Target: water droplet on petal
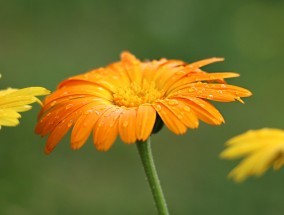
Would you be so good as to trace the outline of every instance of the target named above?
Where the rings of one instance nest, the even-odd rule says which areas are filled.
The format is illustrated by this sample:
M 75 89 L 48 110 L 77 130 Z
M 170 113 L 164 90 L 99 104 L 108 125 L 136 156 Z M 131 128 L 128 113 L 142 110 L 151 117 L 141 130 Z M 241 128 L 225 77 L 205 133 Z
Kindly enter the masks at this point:
M 214 96 L 211 94 L 207 96 L 209 97 L 207 98 L 211 98 L 211 100 Z
M 65 109 L 67 110 L 73 107 L 75 105 L 71 104 L 67 104 L 69 105 L 66 105 Z
M 221 88 L 226 88 L 226 85 L 225 84 L 221 84 Z
M 93 111 L 91 110 L 87 110 L 82 113 L 85 115 L 87 115 L 91 113 Z
M 129 123 L 127 122 L 129 121 L 124 121 L 122 125 L 123 127 L 127 127 Z
M 189 88 L 188 91 L 189 92 L 193 92 L 196 91 L 192 88 Z
M 186 106 L 183 108 L 186 112 L 189 112 L 191 110 L 190 107 Z
M 161 105 L 156 105 L 157 112 L 158 110 L 159 112 L 162 108 Z
M 49 105 L 53 106 L 58 102 L 56 100 L 50 103 L 52 104 Z
M 73 124 L 73 120 L 70 120 L 67 125 L 69 127 L 71 127 Z
M 181 71 L 178 71 L 174 74 L 177 75 L 181 75 L 185 74 L 185 72 L 180 70 Z
M 178 103 L 178 101 L 176 100 L 170 100 L 169 103 L 171 105 L 177 105 Z
M 111 121 L 113 122 L 109 123 L 109 127 L 113 127 L 115 122 L 116 121 Z

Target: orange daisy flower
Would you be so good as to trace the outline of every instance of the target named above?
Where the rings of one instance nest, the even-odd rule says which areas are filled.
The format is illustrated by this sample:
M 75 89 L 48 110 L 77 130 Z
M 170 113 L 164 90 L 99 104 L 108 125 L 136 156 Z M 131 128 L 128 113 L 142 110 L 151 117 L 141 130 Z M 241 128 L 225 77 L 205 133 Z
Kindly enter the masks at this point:
M 221 102 L 242 101 L 240 97 L 246 97 L 252 95 L 250 91 L 240 87 L 226 84 L 224 78 L 238 77 L 238 74 L 229 72 L 223 73 L 206 73 L 199 68 L 224 59 L 222 58 L 211 58 L 188 64 L 179 60 L 170 60 L 164 59 L 142 62 L 129 52 L 122 52 L 121 60 L 105 67 L 93 70 L 84 74 L 75 76 L 61 82 L 56 90 L 44 100 L 42 109 L 39 114 L 36 132 L 42 136 L 49 135 L 45 149 L 47 154 L 52 151 L 72 126 L 71 147 L 78 150 L 87 140 L 91 132 L 93 133 L 93 141 L 97 149 L 105 151 L 110 149 L 118 134 L 124 143 L 133 143 L 137 141 L 145 141 L 152 133 L 158 122 L 163 122 L 174 134 L 184 134 L 188 128 L 197 128 L 200 120 L 209 124 L 218 125 L 225 121 L 219 111 L 206 100 L 212 100 Z

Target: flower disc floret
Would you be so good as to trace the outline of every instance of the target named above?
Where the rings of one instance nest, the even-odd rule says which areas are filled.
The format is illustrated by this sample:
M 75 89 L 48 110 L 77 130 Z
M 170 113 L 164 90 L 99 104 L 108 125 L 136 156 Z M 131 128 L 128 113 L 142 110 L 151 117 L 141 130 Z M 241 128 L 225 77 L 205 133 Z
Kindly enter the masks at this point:
M 142 84 L 135 83 L 130 83 L 130 85 L 125 87 L 118 88 L 116 92 L 116 93 L 113 94 L 113 101 L 115 105 L 129 107 L 137 107 L 143 104 L 147 103 L 152 104 L 157 99 L 161 98 L 162 92 L 157 90 L 155 87 L 155 83 L 154 82 L 150 83 L 148 83 L 145 79 Z

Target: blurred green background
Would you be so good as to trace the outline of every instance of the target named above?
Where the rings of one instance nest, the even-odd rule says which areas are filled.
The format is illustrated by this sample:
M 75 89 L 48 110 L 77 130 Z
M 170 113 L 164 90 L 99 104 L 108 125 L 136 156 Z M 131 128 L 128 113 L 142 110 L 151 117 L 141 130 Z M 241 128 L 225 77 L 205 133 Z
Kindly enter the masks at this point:
M 180 59 L 189 62 L 210 57 L 225 57 L 227 61 L 206 67 L 206 71 L 234 71 L 240 73 L 241 77 L 228 82 L 245 87 L 253 91 L 254 96 L 245 100 L 245 105 L 236 102 L 216 105 L 225 117 L 226 124 L 218 127 L 202 124 L 198 130 L 189 130 L 184 136 L 175 136 L 165 128 L 157 135 L 153 137 L 153 151 L 171 214 L 189 214 L 200 215 L 209 214 L 252 215 L 283 214 L 284 202 L 283 169 L 277 172 L 269 171 L 260 179 L 252 178 L 241 184 L 236 184 L 226 178 L 227 174 L 238 162 L 222 161 L 217 157 L 223 149 L 225 140 L 246 130 L 267 127 L 284 128 L 283 118 L 284 38 L 284 1 L 246 0 L 233 1 L 219 0 L 178 0 L 110 1 L 74 0 L 50 1 L 24 0 L 0 0 L 0 72 L 2 76 L 0 84 L 1 89 L 11 86 L 17 88 L 40 85 L 53 91 L 59 82 L 68 77 L 117 61 L 122 50 L 129 50 L 141 59 L 158 59 L 162 57 Z M 135 145 L 126 145 L 117 140 L 111 150 L 106 153 L 96 151 L 90 139 L 80 151 L 72 151 L 69 146 L 69 135 L 62 141 L 51 155 L 47 156 L 43 153 L 45 140 L 34 134 L 37 113 L 41 107 L 35 104 L 33 110 L 23 114 L 20 126 L 13 128 L 3 127 L 0 133 L 0 215 L 74 215 L 155 214 L 151 193 L 148 187 Z

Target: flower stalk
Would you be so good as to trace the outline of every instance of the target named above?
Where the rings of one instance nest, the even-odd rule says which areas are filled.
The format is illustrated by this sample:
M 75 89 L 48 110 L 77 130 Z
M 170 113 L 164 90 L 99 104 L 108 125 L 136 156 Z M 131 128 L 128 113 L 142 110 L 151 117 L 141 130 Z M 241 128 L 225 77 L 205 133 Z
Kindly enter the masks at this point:
M 164 195 L 162 189 L 158 176 L 157 171 L 155 166 L 151 149 L 151 142 L 149 137 L 146 141 L 137 141 L 136 143 L 139 153 L 145 172 L 151 191 L 152 192 L 156 207 L 159 215 L 169 215 L 169 213 Z

